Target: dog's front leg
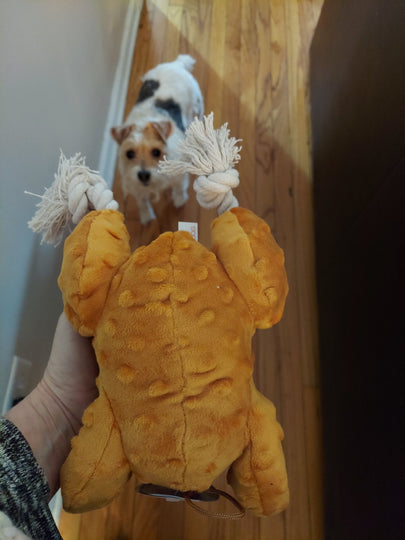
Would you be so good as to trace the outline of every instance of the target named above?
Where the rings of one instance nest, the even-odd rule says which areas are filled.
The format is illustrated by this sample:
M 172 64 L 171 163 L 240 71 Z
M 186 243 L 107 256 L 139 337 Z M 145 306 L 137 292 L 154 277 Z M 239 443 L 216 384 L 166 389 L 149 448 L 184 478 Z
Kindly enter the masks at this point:
M 179 208 L 185 204 L 188 199 L 188 195 L 189 177 L 188 172 L 182 176 L 177 177 L 172 185 L 172 197 L 173 203 L 176 208 Z
M 145 225 L 156 218 L 156 216 L 150 201 L 148 197 L 144 197 L 140 198 L 136 198 L 139 210 L 139 214 L 142 225 Z

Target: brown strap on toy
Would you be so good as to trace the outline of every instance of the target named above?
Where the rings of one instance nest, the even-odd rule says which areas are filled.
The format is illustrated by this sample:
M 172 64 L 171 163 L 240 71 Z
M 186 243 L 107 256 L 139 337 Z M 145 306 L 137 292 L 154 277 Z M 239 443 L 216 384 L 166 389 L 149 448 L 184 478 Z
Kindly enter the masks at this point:
M 211 512 L 202 508 L 195 503 L 190 497 L 186 496 L 185 497 L 186 504 L 196 511 L 205 516 L 213 518 L 233 520 L 242 519 L 245 515 L 245 509 L 241 505 L 236 499 L 226 492 L 215 488 L 212 485 L 209 491 L 213 492 L 229 500 L 239 511 L 233 514 Z

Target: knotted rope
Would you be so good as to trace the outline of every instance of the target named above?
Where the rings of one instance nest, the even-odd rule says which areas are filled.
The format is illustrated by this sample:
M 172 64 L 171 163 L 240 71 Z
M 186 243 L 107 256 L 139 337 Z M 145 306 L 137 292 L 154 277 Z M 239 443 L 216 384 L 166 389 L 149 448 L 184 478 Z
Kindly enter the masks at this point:
M 159 167 L 164 174 L 174 176 L 189 173 L 197 176 L 193 186 L 197 196 L 197 200 L 203 208 L 217 208 L 219 215 L 234 207 L 238 206 L 238 201 L 231 191 L 239 185 L 239 173 L 233 167 L 240 159 L 239 152 L 241 148 L 235 145 L 240 141 L 229 136 L 229 131 L 226 124 L 216 131 L 213 126 L 213 112 L 208 117 L 206 116 L 201 120 L 195 118 L 186 131 L 184 140 L 180 144 L 178 150 L 181 157 L 177 160 L 165 160 L 160 162 Z
M 111 209 L 118 210 L 118 204 L 113 198 L 113 194 L 102 177 L 97 172 L 90 169 L 85 165 L 85 158 L 79 153 L 69 159 L 61 152 L 58 169 L 54 182 L 49 188 L 45 189 L 44 195 L 40 196 L 29 192 L 24 192 L 42 198 L 37 206 L 38 210 L 28 225 L 34 232 L 42 233 L 42 242 L 58 245 L 62 240 L 64 231 L 71 221 L 76 224 L 91 210 Z

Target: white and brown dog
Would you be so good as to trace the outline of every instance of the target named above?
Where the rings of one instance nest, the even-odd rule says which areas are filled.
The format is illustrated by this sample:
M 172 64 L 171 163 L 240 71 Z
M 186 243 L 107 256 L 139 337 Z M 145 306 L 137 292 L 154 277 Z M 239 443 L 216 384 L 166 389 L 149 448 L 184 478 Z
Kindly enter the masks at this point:
M 198 83 L 190 73 L 196 61 L 189 55 L 179 55 L 175 61 L 158 65 L 143 76 L 143 83 L 136 104 L 122 126 L 111 128 L 111 134 L 119 145 L 118 163 L 121 176 L 124 197 L 130 194 L 134 196 L 138 204 L 141 223 L 145 225 L 156 217 L 150 201 L 159 201 L 160 193 L 171 186 L 174 207 L 181 207 L 186 201 L 188 197 L 187 191 L 189 182 L 188 175 L 182 175 L 178 177 L 169 177 L 158 171 L 158 163 L 165 156 L 170 160 L 178 158 L 177 149 L 179 143 L 184 137 L 185 130 L 196 116 L 202 118 L 204 110 L 203 100 Z

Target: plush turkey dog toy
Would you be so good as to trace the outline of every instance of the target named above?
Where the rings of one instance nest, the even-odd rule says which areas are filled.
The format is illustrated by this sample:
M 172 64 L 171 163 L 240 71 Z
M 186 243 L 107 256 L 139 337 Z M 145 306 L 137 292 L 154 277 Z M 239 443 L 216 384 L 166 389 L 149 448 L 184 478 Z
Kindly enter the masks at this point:
M 92 337 L 100 372 L 97 382 L 99 396 L 84 412 L 81 431 L 72 441 L 72 449 L 62 469 L 61 480 L 64 508 L 70 512 L 81 512 L 105 506 L 118 494 L 132 474 L 143 492 L 153 489 L 195 499 L 208 490 L 223 471 L 228 469 L 228 480 L 240 505 L 260 516 L 278 513 L 286 507 L 289 497 L 285 464 L 281 443 L 284 432 L 277 421 L 274 405 L 256 390 L 252 376 L 254 361 L 250 343 L 256 328 L 269 328 L 281 319 L 288 289 L 283 253 L 276 243 L 267 224 L 249 210 L 239 208 L 230 188 L 238 185 L 237 174 L 231 167 L 239 158 L 238 149 L 225 126 L 215 132 L 211 115 L 202 122 L 197 120 L 188 129 L 183 146 L 183 162 L 162 162 L 166 174 L 181 169 L 199 175 L 195 187 L 200 204 L 220 207 L 223 212 L 212 224 L 212 251 L 206 249 L 186 232 L 166 232 L 150 244 L 131 253 L 123 215 L 114 209 L 92 211 L 83 217 L 65 242 L 63 262 L 59 282 L 68 319 L 81 335 Z M 82 179 L 69 191 L 84 194 L 83 181 L 85 170 L 82 162 L 81 174 L 67 174 L 71 185 L 73 177 Z M 102 189 L 96 189 L 98 198 L 112 206 L 112 197 L 101 180 Z M 98 202 L 87 191 L 86 196 L 93 208 Z

